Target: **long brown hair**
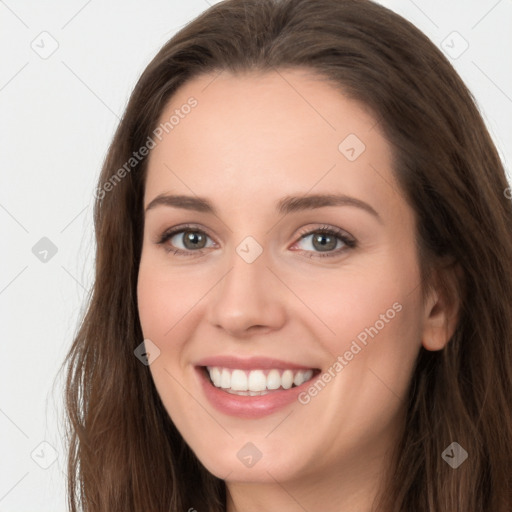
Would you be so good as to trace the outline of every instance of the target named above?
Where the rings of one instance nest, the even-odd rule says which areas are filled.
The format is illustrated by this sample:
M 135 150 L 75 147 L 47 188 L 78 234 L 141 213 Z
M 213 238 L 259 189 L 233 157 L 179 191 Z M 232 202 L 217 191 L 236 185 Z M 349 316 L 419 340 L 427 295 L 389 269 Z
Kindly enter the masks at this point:
M 142 204 L 147 160 L 143 159 L 121 176 L 118 171 L 150 137 L 167 102 L 183 82 L 204 73 L 282 70 L 286 68 L 307 68 L 371 110 L 394 151 L 394 168 L 402 193 L 415 212 L 421 265 L 427 289 L 432 269 L 449 257 L 458 267 L 455 290 L 461 302 L 457 329 L 444 350 L 433 352 L 421 348 L 406 403 L 406 423 L 388 479 L 380 510 L 399 512 L 510 512 L 512 469 L 512 208 L 504 193 L 508 185 L 502 163 L 468 89 L 440 51 L 417 28 L 393 12 L 368 0 L 229 0 L 214 5 L 181 30 L 161 49 L 138 80 L 103 165 L 94 212 L 96 243 L 95 281 L 90 303 L 65 362 L 67 370 L 66 404 L 69 450 L 68 500 L 71 511 L 103 512 L 207 510 L 213 512 L 226 510 L 226 484 L 206 471 L 175 428 L 158 396 L 148 369 L 132 353 L 143 340 L 138 314 L 136 292 L 143 228 Z M 468 460 L 455 470 L 440 455 L 454 440 L 468 452 Z

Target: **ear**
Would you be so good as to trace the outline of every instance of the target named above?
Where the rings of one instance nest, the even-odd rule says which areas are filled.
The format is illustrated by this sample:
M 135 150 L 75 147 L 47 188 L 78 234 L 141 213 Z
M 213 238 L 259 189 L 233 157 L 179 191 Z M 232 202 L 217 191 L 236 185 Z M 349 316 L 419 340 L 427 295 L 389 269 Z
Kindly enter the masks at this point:
M 435 351 L 443 349 L 447 344 L 453 335 L 455 331 L 459 317 L 461 300 L 460 295 L 460 286 L 456 285 L 461 283 L 462 270 L 457 263 L 452 263 L 436 269 L 432 277 L 431 288 L 425 301 L 424 306 L 424 311 L 422 340 L 422 344 L 426 350 Z

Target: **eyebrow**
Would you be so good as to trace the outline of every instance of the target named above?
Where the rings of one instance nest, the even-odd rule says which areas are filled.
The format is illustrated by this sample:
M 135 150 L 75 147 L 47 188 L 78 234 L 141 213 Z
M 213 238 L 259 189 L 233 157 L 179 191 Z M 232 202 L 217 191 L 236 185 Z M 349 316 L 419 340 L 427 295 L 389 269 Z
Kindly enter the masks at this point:
M 291 213 L 312 209 L 334 206 L 351 206 L 359 208 L 365 211 L 375 217 L 382 223 L 382 219 L 374 208 L 367 203 L 359 199 L 349 196 L 341 194 L 311 194 L 313 195 L 295 196 L 287 196 L 283 198 L 276 203 L 276 209 L 279 214 L 285 215 Z M 161 194 L 154 198 L 148 205 L 145 210 L 146 212 L 158 206 L 165 206 L 178 208 L 217 215 L 218 213 L 213 205 L 208 199 L 196 196 L 176 195 Z

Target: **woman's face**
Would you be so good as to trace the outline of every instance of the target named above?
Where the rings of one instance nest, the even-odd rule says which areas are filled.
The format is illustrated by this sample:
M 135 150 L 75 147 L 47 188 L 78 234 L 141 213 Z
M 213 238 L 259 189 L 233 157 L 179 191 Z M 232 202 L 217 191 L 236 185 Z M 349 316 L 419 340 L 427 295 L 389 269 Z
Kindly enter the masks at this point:
M 378 473 L 386 452 L 396 440 L 403 420 L 404 401 L 416 358 L 425 334 L 425 307 L 422 303 L 414 217 L 393 176 L 391 151 L 373 115 L 329 85 L 300 70 L 239 75 L 213 74 L 193 79 L 180 88 L 164 112 L 153 138 L 144 199 L 145 223 L 138 286 L 140 320 L 150 356 L 152 377 L 171 419 L 207 470 L 229 482 L 296 482 L 346 471 L 353 479 Z

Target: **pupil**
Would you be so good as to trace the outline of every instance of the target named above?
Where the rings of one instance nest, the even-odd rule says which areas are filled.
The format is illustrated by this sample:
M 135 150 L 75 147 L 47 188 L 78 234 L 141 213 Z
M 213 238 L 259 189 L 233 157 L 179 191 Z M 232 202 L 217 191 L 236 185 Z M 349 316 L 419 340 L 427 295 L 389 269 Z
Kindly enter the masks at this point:
M 202 240 L 204 242 L 204 236 L 195 232 L 186 232 L 185 237 L 185 246 L 188 248 L 193 248 L 191 249 L 197 248 L 197 245 L 193 245 L 198 243 Z M 189 247 L 189 242 L 191 245 L 191 247 Z
M 325 249 L 334 249 L 336 245 L 336 238 L 329 235 L 321 234 L 320 234 L 313 238 L 313 244 L 316 248 Z M 316 247 L 316 243 L 318 243 L 320 247 Z M 325 241 L 328 240 L 327 242 Z

